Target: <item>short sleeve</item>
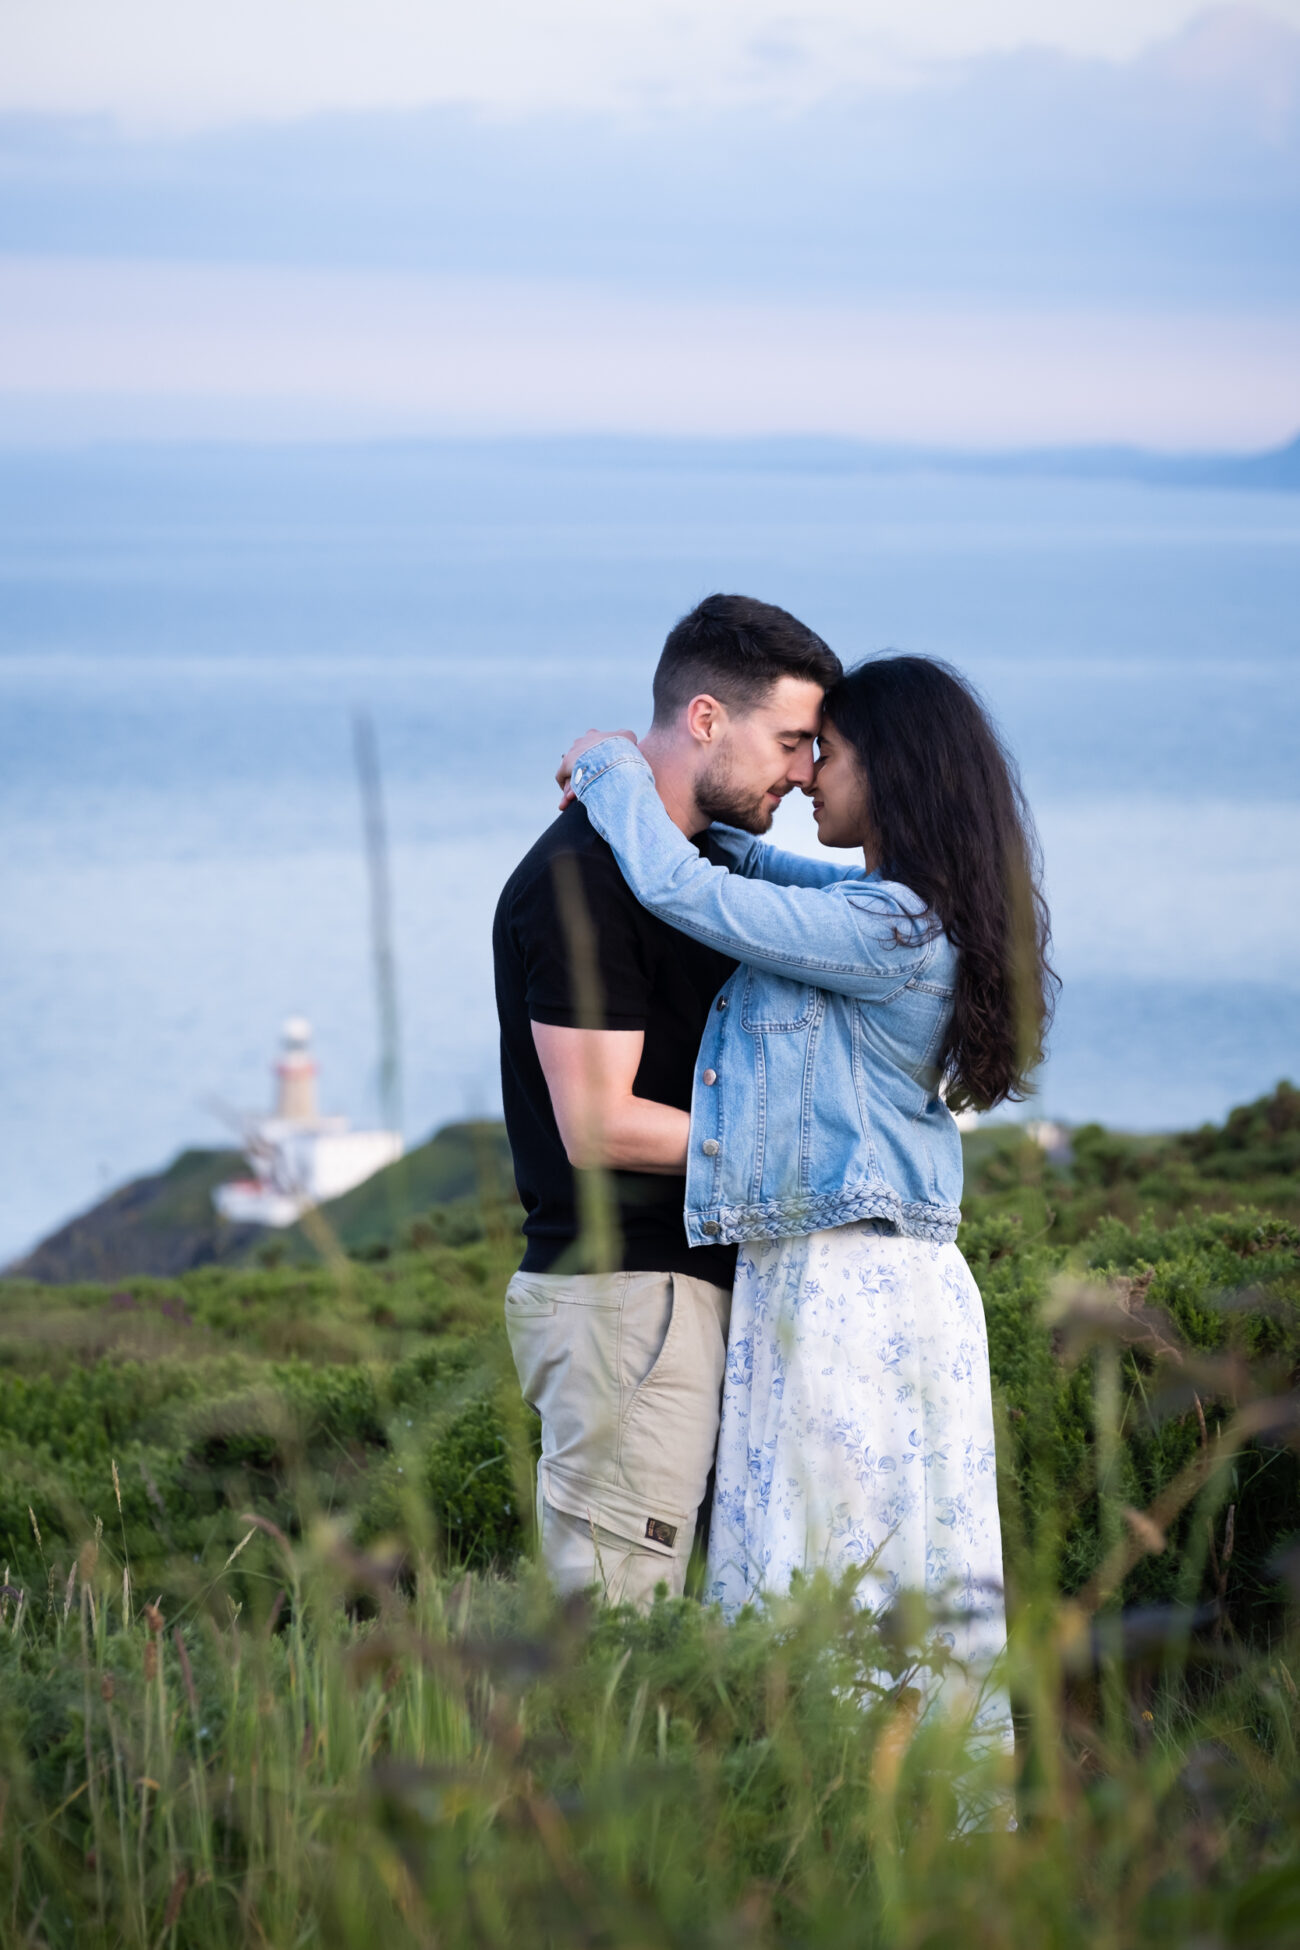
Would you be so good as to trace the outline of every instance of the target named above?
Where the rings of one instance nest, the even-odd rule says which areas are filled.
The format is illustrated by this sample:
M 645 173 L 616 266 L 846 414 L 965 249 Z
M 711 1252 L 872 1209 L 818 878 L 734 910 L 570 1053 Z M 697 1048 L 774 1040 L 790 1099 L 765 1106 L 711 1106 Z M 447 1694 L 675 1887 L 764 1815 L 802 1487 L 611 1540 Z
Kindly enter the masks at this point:
M 601 846 L 556 854 L 547 859 L 516 902 L 514 923 L 525 972 L 525 995 L 529 1020 L 565 1027 L 591 1027 L 579 1008 L 573 978 L 570 916 L 576 906 L 579 932 L 593 942 L 601 1026 L 610 1030 L 644 1030 L 648 1021 L 652 975 L 645 949 L 645 914 L 624 880 L 610 851 Z

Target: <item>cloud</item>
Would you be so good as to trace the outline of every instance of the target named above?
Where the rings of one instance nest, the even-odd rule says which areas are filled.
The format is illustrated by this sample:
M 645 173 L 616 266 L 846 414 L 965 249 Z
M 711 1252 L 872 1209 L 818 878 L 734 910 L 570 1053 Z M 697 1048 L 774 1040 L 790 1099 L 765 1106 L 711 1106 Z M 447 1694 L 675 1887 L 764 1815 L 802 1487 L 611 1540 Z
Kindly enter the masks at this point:
M 414 269 L 441 275 L 571 278 L 649 292 L 783 299 L 796 292 L 839 301 L 1256 308 L 1300 303 L 1300 36 L 1251 14 L 1227 12 L 1123 66 L 1036 51 L 984 57 L 915 89 L 847 90 L 813 108 L 779 114 L 755 107 L 662 108 L 640 116 L 548 111 L 507 120 L 467 107 L 346 115 L 165 137 L 124 136 L 110 124 L 0 118 L 0 252 Z
M 0 107 L 36 113 L 108 113 L 130 121 L 185 127 L 247 118 L 303 116 L 329 109 L 405 108 L 442 102 L 474 103 L 505 112 L 553 108 L 621 111 L 668 104 L 705 106 L 757 100 L 794 108 L 838 91 L 913 77 L 919 65 L 1035 45 L 1111 60 L 1131 57 L 1154 39 L 1177 32 L 1201 11 L 1194 0 L 1006 0 L 836 0 L 678 0 L 543 0 L 476 0 L 472 7 L 428 0 L 225 0 L 220 7 L 183 0 L 27 0 L 7 24 Z M 1268 16 L 1300 26 L 1300 0 L 1262 0 Z
M 1300 421 L 1300 318 L 1203 314 L 1174 318 L 1060 310 L 947 308 L 936 311 L 806 303 L 764 305 L 629 296 L 567 283 L 146 264 L 36 261 L 0 263 L 0 366 L 8 388 L 0 415 L 13 435 L 44 422 L 110 432 L 151 424 L 158 430 L 266 434 L 283 412 L 289 430 L 392 433 L 574 430 L 717 434 L 799 431 L 959 445 L 1132 441 L 1171 448 L 1269 445 Z
M 1122 18 L 1114 7 L 1052 10 L 1056 49 L 1014 46 L 1030 19 L 1017 0 L 985 0 L 968 11 L 926 6 L 887 44 L 891 10 L 835 3 L 799 12 L 737 0 L 702 9 L 629 4 L 617 34 L 581 0 L 525 14 L 510 0 L 454 15 L 379 1 L 353 73 L 359 102 L 375 93 L 404 45 L 411 102 L 437 92 L 460 103 L 126 134 L 110 119 L 0 116 L 0 373 L 7 429 L 196 430 L 257 425 L 295 432 L 516 428 L 729 432 L 796 430 L 957 444 L 1129 440 L 1171 448 L 1268 445 L 1288 437 L 1300 415 L 1294 372 L 1300 301 L 1300 36 L 1277 14 L 1221 8 L 1121 62 L 1096 55 Z M 249 66 L 253 15 L 237 0 L 224 14 L 126 0 L 112 20 L 143 81 L 174 86 L 179 121 L 195 106 L 176 61 L 203 61 L 214 21 L 226 35 L 209 71 L 219 91 Z M 329 100 L 351 7 L 324 0 L 312 33 L 295 1 L 267 12 L 253 67 L 273 90 L 289 79 L 305 105 Z M 86 74 L 85 103 L 117 104 L 115 68 L 92 22 L 56 62 L 40 10 L 25 11 L 19 57 L 0 82 L 21 97 L 41 46 L 52 78 Z M 1186 20 L 1175 0 L 1125 9 L 1125 34 Z M 489 92 L 470 83 L 487 48 L 485 21 L 499 30 Z M 669 86 L 664 62 L 674 33 L 687 91 Z M 616 68 L 639 105 L 611 112 Z M 47 0 L 51 17 L 72 24 L 80 0 Z

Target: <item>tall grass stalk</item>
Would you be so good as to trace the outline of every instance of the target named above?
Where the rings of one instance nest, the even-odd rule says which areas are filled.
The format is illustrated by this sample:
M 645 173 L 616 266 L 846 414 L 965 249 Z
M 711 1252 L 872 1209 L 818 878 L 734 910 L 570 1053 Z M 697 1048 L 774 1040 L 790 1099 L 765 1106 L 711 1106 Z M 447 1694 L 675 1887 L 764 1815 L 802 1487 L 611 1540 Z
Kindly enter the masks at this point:
M 362 1555 L 324 1520 L 296 1543 L 263 1520 L 240 1561 L 255 1558 L 254 1602 L 233 1605 L 218 1577 L 200 1614 L 174 1627 L 151 1602 L 133 1617 L 119 1603 L 120 1569 L 103 1547 L 82 1553 L 75 1617 L 29 1611 L 7 1638 L 9 1679 L 31 1705 L 45 1688 L 79 1724 L 77 1743 L 43 1754 L 9 1713 L 0 1903 L 21 1940 L 52 1945 L 275 1945 L 718 1944 L 1074 1945 L 1243 1941 L 1236 1922 L 1251 1904 L 1280 1919 L 1299 1888 L 1294 1644 L 1257 1655 L 1221 1650 L 1197 1699 L 1163 1672 L 1152 1687 L 1123 1668 L 1104 1702 L 1048 1587 L 1025 1594 L 1006 1661 L 1022 1733 L 1019 1762 L 980 1754 L 960 1716 L 925 1715 L 910 1680 L 926 1650 L 878 1627 L 824 1577 L 732 1628 L 688 1601 L 662 1602 L 648 1618 L 553 1603 L 527 1568 L 516 1578 L 449 1576 L 427 1559 Z M 960 1791 L 974 1779 L 1002 1815 L 980 1832 L 960 1833 Z

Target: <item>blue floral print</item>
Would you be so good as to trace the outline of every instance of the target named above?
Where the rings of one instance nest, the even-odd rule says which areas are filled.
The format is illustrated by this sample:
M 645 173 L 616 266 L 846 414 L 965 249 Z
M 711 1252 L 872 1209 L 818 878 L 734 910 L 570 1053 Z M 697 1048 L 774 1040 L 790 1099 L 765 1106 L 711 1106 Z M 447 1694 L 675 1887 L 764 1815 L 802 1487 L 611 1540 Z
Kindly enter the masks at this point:
M 834 1577 L 866 1565 L 858 1601 L 879 1610 L 905 1590 L 924 1592 L 942 1623 L 940 1638 L 980 1697 L 974 1723 L 986 1742 L 1011 1747 L 1010 1716 L 1004 1692 L 983 1685 L 1006 1641 L 990 1376 L 982 1300 L 957 1246 L 898 1235 L 873 1220 L 774 1241 L 752 1240 L 739 1253 L 724 1390 L 706 1588 L 727 1615 L 789 1589 L 792 1575 L 824 1568 Z

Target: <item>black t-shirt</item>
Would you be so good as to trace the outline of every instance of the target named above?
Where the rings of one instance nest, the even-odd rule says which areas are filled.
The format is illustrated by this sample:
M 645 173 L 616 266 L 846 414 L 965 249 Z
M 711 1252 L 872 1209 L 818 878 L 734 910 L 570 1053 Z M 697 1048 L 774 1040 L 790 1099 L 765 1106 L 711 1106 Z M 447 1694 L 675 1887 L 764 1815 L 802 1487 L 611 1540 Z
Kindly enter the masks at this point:
M 708 1009 L 737 964 L 654 918 L 632 895 L 607 844 L 595 833 L 581 804 L 575 802 L 550 826 L 513 873 L 499 899 L 493 929 L 496 994 L 500 1021 L 504 1113 L 519 1192 L 526 1211 L 524 1271 L 546 1272 L 578 1237 L 575 1178 L 561 1140 L 530 1023 L 591 1027 L 590 998 L 576 993 L 570 969 L 567 887 L 577 886 L 589 929 L 603 1028 L 644 1031 L 644 1049 L 633 1087 L 635 1095 L 689 1111 L 696 1060 Z M 681 1272 L 729 1286 L 734 1276 L 735 1247 L 689 1247 L 684 1226 L 684 1180 L 681 1176 L 617 1171 L 611 1177 L 621 1238 L 621 1270 Z M 704 856 L 713 858 L 706 835 L 699 843 Z

